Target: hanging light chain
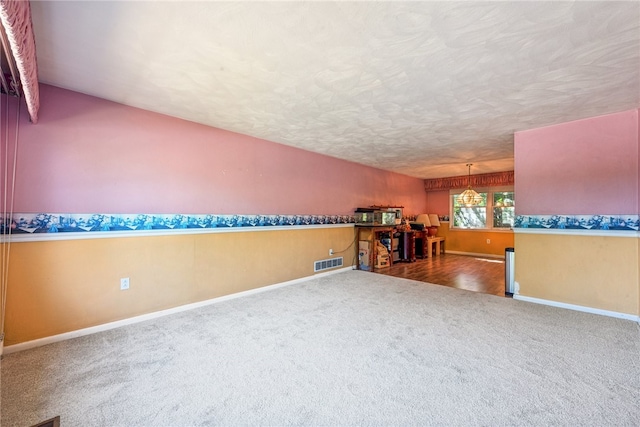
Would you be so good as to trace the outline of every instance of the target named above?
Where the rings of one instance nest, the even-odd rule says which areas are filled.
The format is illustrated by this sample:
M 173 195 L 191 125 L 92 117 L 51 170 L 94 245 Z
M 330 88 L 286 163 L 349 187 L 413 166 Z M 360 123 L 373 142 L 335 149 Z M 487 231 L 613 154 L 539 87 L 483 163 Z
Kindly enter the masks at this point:
M 474 206 L 481 204 L 483 200 L 482 196 L 472 189 L 471 184 L 471 176 L 470 169 L 473 164 L 469 163 L 466 165 L 468 168 L 468 188 L 456 198 L 459 204 L 467 207 Z

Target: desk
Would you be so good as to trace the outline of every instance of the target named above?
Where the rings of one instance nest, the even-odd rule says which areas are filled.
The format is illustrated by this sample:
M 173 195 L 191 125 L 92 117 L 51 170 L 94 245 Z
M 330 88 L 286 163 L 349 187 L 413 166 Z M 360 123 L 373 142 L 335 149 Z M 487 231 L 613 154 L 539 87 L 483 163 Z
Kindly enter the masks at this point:
M 445 238 L 436 236 L 432 237 L 427 237 L 428 233 L 425 229 L 425 231 L 416 231 L 416 255 L 422 258 L 432 258 L 434 251 L 434 244 L 435 246 L 435 253 L 437 257 L 441 253 L 445 253 Z M 418 244 L 418 239 L 420 240 L 420 244 Z
M 359 242 L 362 240 L 368 241 L 369 243 L 368 263 L 369 271 L 373 271 L 375 267 L 375 261 L 377 256 L 376 245 L 376 241 L 380 240 L 379 235 L 382 233 L 389 233 L 390 241 L 389 260 L 389 264 L 393 264 L 393 240 L 394 226 L 384 225 L 360 225 L 356 224 L 355 228 L 357 233 L 357 238 L 358 246 L 356 246 L 356 259 L 359 259 Z M 364 231 L 370 233 L 368 239 L 362 239 L 362 233 Z M 359 262 L 357 268 L 361 269 Z

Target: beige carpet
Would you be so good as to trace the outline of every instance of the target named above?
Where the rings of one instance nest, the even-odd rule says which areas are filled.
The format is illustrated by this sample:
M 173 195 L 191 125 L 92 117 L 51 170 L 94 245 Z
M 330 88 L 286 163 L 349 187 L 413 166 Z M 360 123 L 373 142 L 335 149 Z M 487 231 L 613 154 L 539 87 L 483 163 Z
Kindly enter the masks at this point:
M 60 414 L 62 426 L 327 425 L 492 425 L 640 426 L 640 331 L 637 323 L 358 271 L 349 271 L 131 326 L 4 356 L 1 366 L 2 426 L 28 426 Z

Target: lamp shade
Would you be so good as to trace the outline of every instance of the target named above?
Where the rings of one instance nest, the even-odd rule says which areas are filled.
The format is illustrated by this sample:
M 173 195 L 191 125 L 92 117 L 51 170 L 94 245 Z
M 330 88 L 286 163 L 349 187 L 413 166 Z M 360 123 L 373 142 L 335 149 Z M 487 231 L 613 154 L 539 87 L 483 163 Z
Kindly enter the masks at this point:
M 431 224 L 432 227 L 436 227 L 440 226 L 440 223 L 439 218 L 437 214 L 428 214 L 429 220 Z
M 457 199 L 459 204 L 465 206 L 473 206 L 481 204 L 483 200 L 482 196 L 475 191 L 470 187 L 459 195 Z
M 428 214 L 419 214 L 417 217 L 415 222 L 424 224 L 425 227 L 431 227 L 431 223 Z

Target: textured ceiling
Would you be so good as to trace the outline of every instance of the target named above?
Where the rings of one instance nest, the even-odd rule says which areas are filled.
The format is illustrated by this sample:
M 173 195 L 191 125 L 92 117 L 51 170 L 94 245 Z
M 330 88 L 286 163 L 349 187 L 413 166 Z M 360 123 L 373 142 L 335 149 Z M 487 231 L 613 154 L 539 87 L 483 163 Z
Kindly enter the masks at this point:
M 513 169 L 513 132 L 640 107 L 640 2 L 243 2 L 31 1 L 40 81 L 129 105 L 425 179 L 466 174 L 466 162 L 474 162 L 473 174 Z

